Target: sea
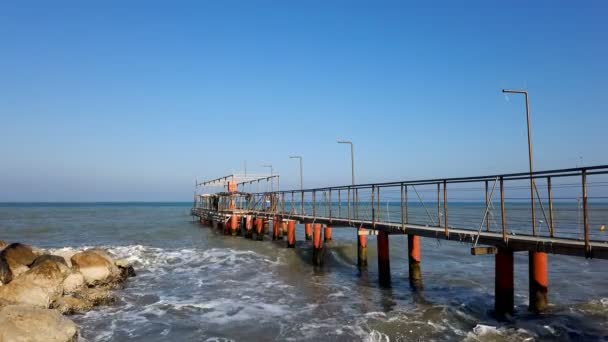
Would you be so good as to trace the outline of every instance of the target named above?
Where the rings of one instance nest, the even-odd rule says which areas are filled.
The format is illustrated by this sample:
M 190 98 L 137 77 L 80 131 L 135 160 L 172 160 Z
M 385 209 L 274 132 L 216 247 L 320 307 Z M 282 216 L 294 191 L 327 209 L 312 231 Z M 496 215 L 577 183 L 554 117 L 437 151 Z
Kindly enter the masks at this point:
M 528 313 L 528 261 L 526 253 L 515 253 L 515 314 L 506 320 L 497 320 L 492 313 L 494 302 L 494 256 L 474 256 L 470 254 L 471 241 L 450 241 L 422 238 L 422 290 L 411 290 L 408 280 L 406 235 L 390 235 L 390 262 L 392 282 L 390 287 L 379 287 L 374 236 L 368 238 L 368 268 L 360 271 L 356 265 L 357 250 L 355 228 L 333 227 L 333 241 L 326 244 L 325 266 L 321 268 L 312 266 L 311 244 L 304 239 L 303 225 L 296 227 L 297 244 L 295 249 L 287 249 L 285 241 L 256 241 L 224 235 L 195 221 L 190 215 L 191 203 L 0 203 L 0 238 L 8 243 L 21 242 L 53 251 L 61 249 L 106 248 L 118 258 L 125 258 L 133 263 L 137 276 L 129 279 L 123 288 L 117 291 L 117 301 L 85 313 L 70 316 L 80 327 L 82 341 L 556 341 L 608 341 L 608 261 L 555 255 L 549 255 L 549 309 L 541 315 Z M 594 237 L 605 240 L 608 233 L 597 230 L 594 223 Z M 482 214 L 474 222 L 483 229 Z M 474 210 L 477 214 L 484 211 L 479 207 Z M 573 221 L 578 211 L 572 210 Z

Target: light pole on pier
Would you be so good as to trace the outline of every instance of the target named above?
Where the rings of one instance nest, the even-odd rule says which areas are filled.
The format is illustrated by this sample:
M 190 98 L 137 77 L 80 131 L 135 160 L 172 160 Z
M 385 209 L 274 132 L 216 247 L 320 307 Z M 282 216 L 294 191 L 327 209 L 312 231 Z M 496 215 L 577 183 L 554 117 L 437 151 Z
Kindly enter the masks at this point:
M 352 142 L 350 141 L 340 141 L 340 140 L 336 142 L 340 144 L 350 144 L 351 152 L 351 163 L 352 181 L 352 185 L 355 185 L 355 180 L 354 161 L 354 146 Z
M 531 208 L 532 226 L 533 235 L 536 235 L 536 220 L 535 215 L 534 190 L 533 165 L 532 143 L 531 130 L 531 124 L 529 107 L 528 92 L 521 90 L 511 90 L 503 89 L 502 92 L 505 93 L 523 94 L 525 96 L 525 100 L 527 123 L 527 131 L 528 149 L 529 163 L 530 185 Z
M 302 191 L 303 189 L 303 179 L 302 162 L 302 157 L 300 156 L 291 156 L 288 158 L 293 159 L 299 159 L 300 175 L 300 187 Z
M 272 165 L 268 164 L 264 164 L 260 166 L 270 168 L 270 173 L 271 179 L 270 177 L 271 185 L 271 192 L 273 192 L 273 178 L 272 180 L 273 173 L 273 169 Z

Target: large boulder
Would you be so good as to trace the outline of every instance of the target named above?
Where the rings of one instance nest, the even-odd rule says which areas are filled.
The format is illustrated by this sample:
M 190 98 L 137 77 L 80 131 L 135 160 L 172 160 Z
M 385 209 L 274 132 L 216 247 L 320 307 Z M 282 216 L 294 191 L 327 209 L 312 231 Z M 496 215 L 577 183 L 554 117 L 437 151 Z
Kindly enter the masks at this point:
M 34 252 L 31 246 L 26 245 L 19 243 L 12 243 L 6 247 L 0 252 L 0 256 L 4 256 L 7 260 L 10 259 L 15 262 L 22 265 L 27 266 L 33 263 L 37 256 Z
M 69 294 L 74 293 L 80 291 L 86 287 L 86 283 L 83 275 L 79 272 L 73 272 L 64 279 L 63 284 L 63 290 L 64 294 Z
M 64 317 L 56 310 L 43 309 L 24 305 L 10 305 L 3 307 L 0 311 L 0 341 L 13 341 L 32 342 L 37 341 L 60 342 L 67 342 L 76 341 L 78 337 L 78 328 L 72 321 Z
M 4 240 L 0 240 L 0 251 L 6 247 L 7 245 L 7 244 Z
M 74 271 L 79 271 L 83 275 L 86 282 L 89 286 L 108 284 L 119 281 L 121 273 L 117 266 L 114 263 L 110 256 L 97 250 L 89 250 L 72 255 L 71 261 Z
M 120 271 L 121 275 L 121 279 L 125 280 L 126 278 L 131 277 L 135 277 L 136 275 L 134 268 L 130 262 L 126 259 L 119 259 L 115 261 L 115 265 L 117 266 Z
M 26 304 L 44 308 L 48 308 L 50 304 L 60 298 L 63 294 L 63 282 L 70 271 L 65 265 L 49 260 L 47 260 L 32 268 L 6 285 L 0 288 L 0 298 L 4 299 L 10 302 Z
M 63 257 L 68 267 L 72 267 L 71 261 L 71 257 L 75 254 L 80 252 L 80 251 L 69 248 L 63 248 L 61 249 L 55 250 L 51 253 L 54 255 Z
M 0 256 L 0 284 L 6 284 L 12 281 L 13 275 L 10 267 L 8 263 L 4 257 Z
M 68 267 L 67 263 L 63 257 L 55 255 L 44 254 L 39 256 L 38 256 L 30 266 L 30 268 L 33 268 L 38 265 L 45 261 L 49 260 L 58 263 L 60 263 Z

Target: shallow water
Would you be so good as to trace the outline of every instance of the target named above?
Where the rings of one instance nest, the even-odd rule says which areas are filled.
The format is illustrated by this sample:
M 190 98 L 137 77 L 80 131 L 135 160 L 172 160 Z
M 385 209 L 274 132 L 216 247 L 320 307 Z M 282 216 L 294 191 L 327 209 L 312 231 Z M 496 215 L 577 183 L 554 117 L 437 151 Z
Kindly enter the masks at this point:
M 550 255 L 549 261 L 549 298 L 552 303 L 548 313 L 538 316 L 527 313 L 527 254 L 516 253 L 516 313 L 511 322 L 498 322 L 492 318 L 494 274 L 494 259 L 490 256 L 473 257 L 469 253 L 470 244 L 427 239 L 422 239 L 422 266 L 424 290 L 416 293 L 410 290 L 407 279 L 406 236 L 390 236 L 392 288 L 378 287 L 374 238 L 369 237 L 369 270 L 360 273 L 356 267 L 355 230 L 335 227 L 323 270 L 312 268 L 310 245 L 304 241 L 302 226 L 297 227 L 298 244 L 296 250 L 285 248 L 285 242 L 257 241 L 228 237 L 192 221 L 189 215 L 190 204 L 122 204 L 0 205 L 0 238 L 8 242 L 18 241 L 50 249 L 101 246 L 134 262 L 137 273 L 118 294 L 119 302 L 71 318 L 81 326 L 84 341 L 143 340 L 147 341 L 298 340 L 376 341 L 425 340 L 511 341 L 530 340 L 608 340 L 608 279 L 605 272 L 608 261 Z

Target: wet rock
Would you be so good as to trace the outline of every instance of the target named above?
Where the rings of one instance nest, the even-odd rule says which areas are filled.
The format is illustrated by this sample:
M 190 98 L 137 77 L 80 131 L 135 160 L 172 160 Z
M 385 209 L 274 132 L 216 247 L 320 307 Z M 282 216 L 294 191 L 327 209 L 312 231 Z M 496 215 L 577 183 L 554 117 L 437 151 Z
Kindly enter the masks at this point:
M 0 341 L 29 341 L 68 342 L 77 341 L 78 333 L 77 326 L 70 320 L 62 316 L 58 311 L 38 308 L 25 305 L 9 305 L 0 309 Z
M 4 240 L 0 240 L 0 251 L 6 247 L 7 245 L 7 244 Z
M 48 260 L 46 260 L 13 280 L 5 286 L 0 287 L 0 298 L 4 299 L 11 302 L 31 305 L 44 308 L 48 308 L 50 304 L 61 297 L 63 293 L 63 281 L 70 271 L 65 265 Z
M 133 267 L 128 260 L 124 259 L 120 259 L 115 261 L 115 265 L 117 266 L 120 271 L 120 275 L 123 280 L 130 277 L 134 277 L 136 276 L 135 271 Z
M 38 256 L 30 266 L 30 268 L 32 268 L 41 263 L 47 260 L 53 261 L 54 262 L 61 263 L 68 267 L 67 263 L 63 257 L 61 256 L 47 254 L 43 254 L 43 255 Z
M 93 304 L 89 301 L 84 299 L 71 296 L 64 296 L 58 300 L 53 304 L 52 308 L 59 311 L 61 313 L 67 315 L 71 314 L 84 313 L 91 310 L 93 308 Z
M 63 290 L 64 294 L 70 294 L 81 290 L 86 287 L 86 283 L 83 275 L 79 272 L 73 272 L 66 277 L 63 282 Z
M 120 280 L 120 271 L 111 258 L 107 253 L 102 253 L 96 250 L 88 250 L 88 251 L 77 253 L 72 256 L 71 261 L 73 269 L 82 273 L 87 284 L 91 286 L 107 284 Z
M 0 256 L 0 284 L 6 284 L 12 281 L 13 277 L 13 275 L 10 267 L 8 263 L 4 257 Z
M 26 266 L 28 266 L 33 263 L 37 256 L 34 252 L 31 246 L 26 245 L 19 243 L 12 243 L 4 248 L 0 253 L 0 256 L 4 256 L 7 260 L 10 259 L 19 264 Z
M 111 290 L 108 288 L 100 287 L 102 288 L 88 288 L 74 295 L 75 296 L 89 303 L 93 306 L 103 305 L 110 304 L 116 301 L 116 298 Z

